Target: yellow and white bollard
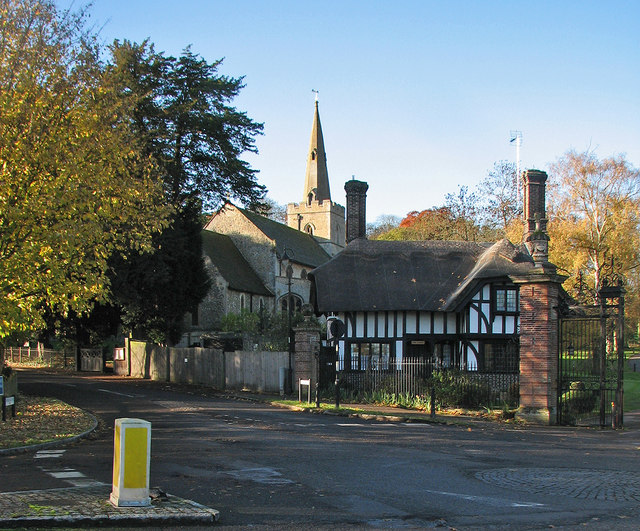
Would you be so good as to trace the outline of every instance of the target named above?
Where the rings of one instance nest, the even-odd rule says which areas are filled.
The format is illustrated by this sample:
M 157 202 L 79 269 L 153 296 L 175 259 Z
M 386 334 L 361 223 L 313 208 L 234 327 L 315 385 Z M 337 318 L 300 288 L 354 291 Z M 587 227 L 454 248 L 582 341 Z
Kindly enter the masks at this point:
M 113 472 L 113 481 L 110 502 L 117 507 L 150 506 L 149 487 L 150 454 L 151 444 L 151 423 L 140 419 L 130 418 L 120 418 L 115 420 Z

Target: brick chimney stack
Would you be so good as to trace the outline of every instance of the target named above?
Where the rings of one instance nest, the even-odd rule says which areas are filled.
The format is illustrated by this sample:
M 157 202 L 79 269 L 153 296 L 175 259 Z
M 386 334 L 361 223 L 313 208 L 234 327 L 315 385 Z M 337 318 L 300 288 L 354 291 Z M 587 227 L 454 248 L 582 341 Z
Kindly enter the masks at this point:
M 346 199 L 346 243 L 348 244 L 352 241 L 358 238 L 366 238 L 366 193 L 368 189 L 368 183 L 353 179 L 345 183 Z
M 524 241 L 534 261 L 537 266 L 550 266 L 548 259 L 548 247 L 549 237 L 547 232 L 546 203 L 545 197 L 547 176 L 546 172 L 535 170 L 528 170 L 523 174 L 524 186 L 524 219 L 525 223 L 524 234 Z

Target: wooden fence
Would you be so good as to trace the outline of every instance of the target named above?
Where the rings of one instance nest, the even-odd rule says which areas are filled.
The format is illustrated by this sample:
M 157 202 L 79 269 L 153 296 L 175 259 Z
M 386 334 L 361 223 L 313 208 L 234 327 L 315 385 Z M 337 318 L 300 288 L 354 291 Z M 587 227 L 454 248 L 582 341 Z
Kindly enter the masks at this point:
M 197 348 L 172 348 L 141 342 L 131 341 L 129 345 L 130 359 L 130 376 L 170 382 L 204 385 L 221 390 L 233 390 L 244 389 L 258 392 L 279 393 L 281 384 L 280 372 L 288 363 L 288 352 L 261 352 L 247 351 L 225 352 L 219 349 Z

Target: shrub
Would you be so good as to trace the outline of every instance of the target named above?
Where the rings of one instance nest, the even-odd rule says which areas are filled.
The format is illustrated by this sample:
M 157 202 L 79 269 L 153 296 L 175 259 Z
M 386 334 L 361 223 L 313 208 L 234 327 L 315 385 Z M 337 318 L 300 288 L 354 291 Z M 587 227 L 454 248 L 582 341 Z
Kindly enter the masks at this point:
M 582 415 L 591 412 L 595 408 L 598 397 L 598 390 L 588 389 L 583 381 L 575 381 L 570 383 L 570 390 L 564 393 L 561 397 L 561 401 L 565 412 L 572 416 Z

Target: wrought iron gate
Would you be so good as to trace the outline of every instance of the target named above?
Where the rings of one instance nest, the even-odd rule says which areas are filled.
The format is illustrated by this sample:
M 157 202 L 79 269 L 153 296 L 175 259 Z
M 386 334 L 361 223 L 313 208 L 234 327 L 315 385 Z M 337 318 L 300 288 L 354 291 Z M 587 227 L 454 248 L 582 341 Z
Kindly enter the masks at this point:
M 624 290 L 621 285 L 613 286 L 604 285 L 599 291 L 596 305 L 566 308 L 561 313 L 559 325 L 558 423 L 581 425 L 622 427 L 623 423 L 624 326 Z

